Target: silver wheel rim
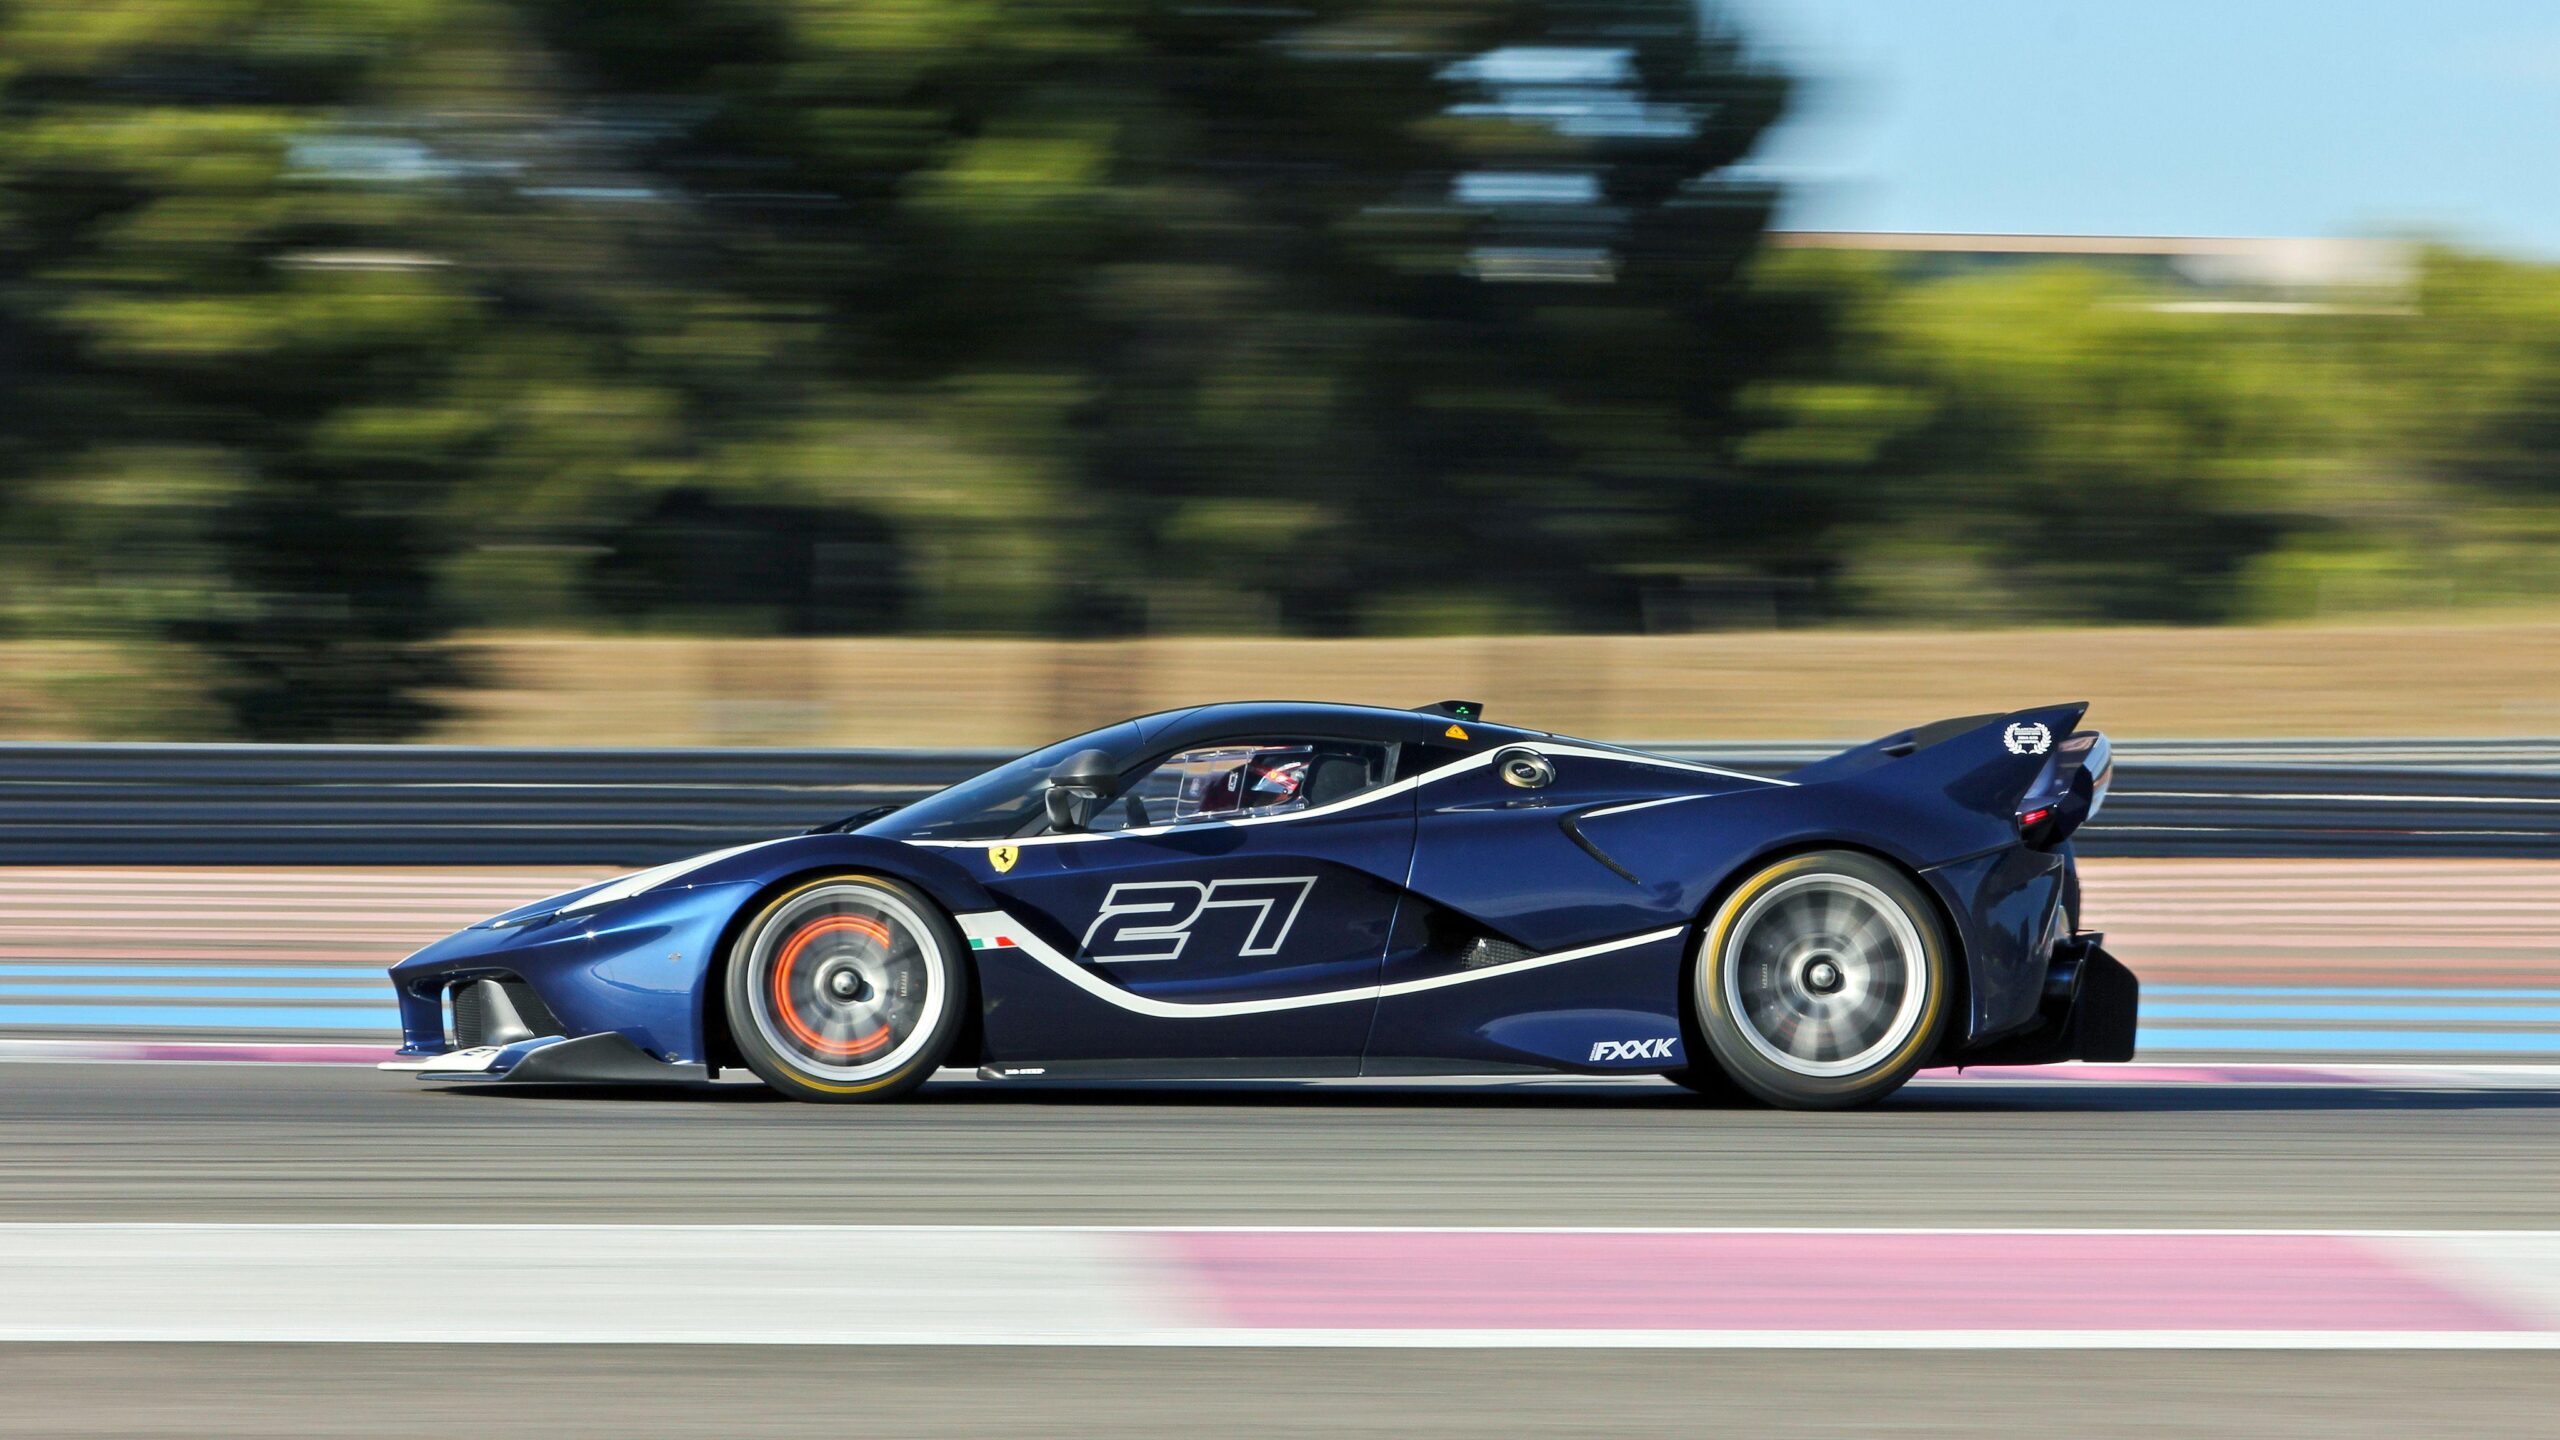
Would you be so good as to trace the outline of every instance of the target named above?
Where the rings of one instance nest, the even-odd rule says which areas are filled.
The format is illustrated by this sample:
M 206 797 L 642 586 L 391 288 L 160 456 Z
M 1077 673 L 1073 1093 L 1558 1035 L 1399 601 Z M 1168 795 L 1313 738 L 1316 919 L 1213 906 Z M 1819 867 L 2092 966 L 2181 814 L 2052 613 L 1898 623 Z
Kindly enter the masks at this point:
M 1902 904 L 1874 884 L 1839 873 L 1813 873 L 1785 880 L 1753 900 L 1732 925 L 1718 966 L 1726 1008 L 1746 1042 L 1766 1060 L 1800 1076 L 1830 1078 L 1860 1074 L 1896 1052 L 1919 1024 L 1928 999 L 1929 972 L 1920 932 Z
M 792 897 L 757 925 L 744 956 L 749 1014 L 761 1039 L 794 1069 L 829 1082 L 858 1082 L 898 1071 L 931 1041 L 945 981 L 946 956 L 928 919 L 898 895 L 868 884 L 824 884 Z

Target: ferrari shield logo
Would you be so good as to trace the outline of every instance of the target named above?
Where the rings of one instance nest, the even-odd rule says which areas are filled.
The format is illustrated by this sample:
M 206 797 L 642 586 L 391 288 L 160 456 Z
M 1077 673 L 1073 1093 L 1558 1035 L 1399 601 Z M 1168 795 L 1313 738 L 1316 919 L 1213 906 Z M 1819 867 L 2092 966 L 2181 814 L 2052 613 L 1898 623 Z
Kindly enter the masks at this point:
M 1011 845 L 992 846 L 988 852 L 988 857 L 994 869 L 999 873 L 1006 873 L 1012 869 L 1019 857 L 1019 848 Z

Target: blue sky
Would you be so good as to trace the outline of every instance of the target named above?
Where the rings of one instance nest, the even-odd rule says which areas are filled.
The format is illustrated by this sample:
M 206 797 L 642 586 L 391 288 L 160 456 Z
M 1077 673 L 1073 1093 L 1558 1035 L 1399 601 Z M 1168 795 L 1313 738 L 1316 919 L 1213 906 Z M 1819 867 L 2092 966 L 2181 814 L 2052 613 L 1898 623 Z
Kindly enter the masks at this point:
M 1796 228 L 2135 234 L 2348 235 L 2420 232 L 2496 249 L 2560 258 L 2560 4 L 2552 0 L 2438 0 L 2425 5 L 2335 0 L 1725 0 L 1756 46 L 1782 59 L 1807 81 L 1796 113 L 1759 156 L 1794 193 L 1781 223 Z

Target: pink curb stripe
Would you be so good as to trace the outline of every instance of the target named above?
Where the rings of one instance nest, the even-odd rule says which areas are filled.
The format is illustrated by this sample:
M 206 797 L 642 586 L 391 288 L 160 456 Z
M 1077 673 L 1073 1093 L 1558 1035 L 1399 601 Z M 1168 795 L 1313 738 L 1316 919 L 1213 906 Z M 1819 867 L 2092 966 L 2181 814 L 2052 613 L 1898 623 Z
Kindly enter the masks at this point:
M 145 1042 L 128 1047 L 140 1053 L 133 1057 L 145 1060 L 210 1060 L 273 1063 L 370 1064 L 395 1058 L 398 1047 L 385 1045 L 309 1043 L 183 1043 Z
M 1231 1326 L 1268 1329 L 1746 1331 L 2520 1332 L 2532 1324 L 2411 1270 L 2383 1245 L 2352 1235 L 2014 1232 L 1392 1232 L 1168 1231 L 1159 1238 Z

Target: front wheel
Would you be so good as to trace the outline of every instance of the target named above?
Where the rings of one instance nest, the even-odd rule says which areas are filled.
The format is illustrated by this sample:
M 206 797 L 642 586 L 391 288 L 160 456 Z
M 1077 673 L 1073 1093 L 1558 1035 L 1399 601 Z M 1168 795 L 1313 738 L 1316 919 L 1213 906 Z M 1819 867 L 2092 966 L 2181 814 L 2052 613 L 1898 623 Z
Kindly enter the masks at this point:
M 741 933 L 731 953 L 724 982 L 728 1027 L 747 1066 L 770 1086 L 795 1099 L 834 1102 L 888 1099 L 915 1089 L 939 1067 L 960 1031 L 969 982 L 960 935 L 940 909 L 905 885 L 875 877 L 846 875 L 805 883 L 770 899 Z
M 1718 907 L 1702 938 L 1694 968 L 1694 1003 L 1700 1030 L 1719 1069 L 1738 1087 L 1763 1101 L 1786 1108 L 1837 1108 L 1876 1102 L 1904 1084 L 1935 1045 L 1944 1023 L 1949 977 L 1949 947 L 1930 900 L 1906 872 L 1862 852 L 1824 851 L 1782 859 L 1753 874 Z

